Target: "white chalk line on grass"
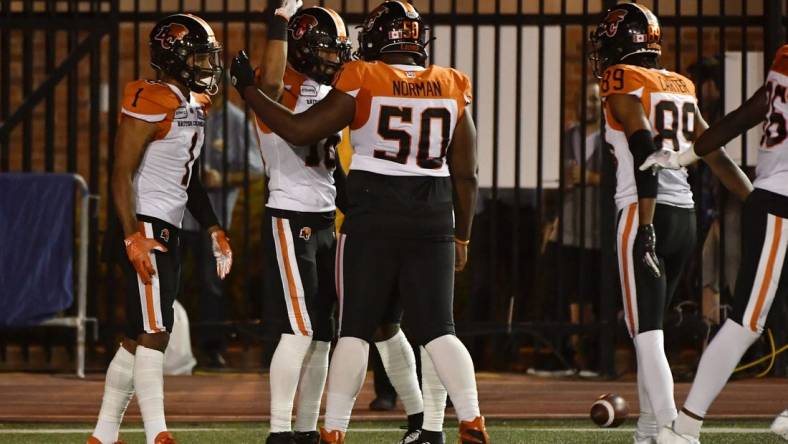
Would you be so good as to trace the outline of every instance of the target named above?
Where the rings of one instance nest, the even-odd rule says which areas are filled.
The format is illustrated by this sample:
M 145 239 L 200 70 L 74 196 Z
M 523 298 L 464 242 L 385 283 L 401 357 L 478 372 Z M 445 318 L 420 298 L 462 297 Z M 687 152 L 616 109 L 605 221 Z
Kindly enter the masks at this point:
M 625 427 L 609 429 L 591 428 L 557 427 L 499 427 L 491 430 L 504 430 L 510 432 L 541 432 L 556 433 L 561 432 L 584 433 L 633 433 L 635 429 L 631 427 Z M 91 434 L 94 429 L 50 429 L 18 428 L 16 429 L 0 429 L 0 435 L 25 434 L 43 435 L 74 434 Z M 770 433 L 770 429 L 764 428 L 707 427 L 703 429 L 703 433 L 732 434 L 763 434 Z M 176 427 L 168 430 L 175 433 L 204 433 L 258 431 L 263 433 L 264 429 L 246 428 L 186 428 Z M 362 433 L 402 433 L 404 429 L 396 428 L 361 428 L 349 430 L 351 434 Z M 143 428 L 123 428 L 121 434 L 136 433 L 145 433 Z

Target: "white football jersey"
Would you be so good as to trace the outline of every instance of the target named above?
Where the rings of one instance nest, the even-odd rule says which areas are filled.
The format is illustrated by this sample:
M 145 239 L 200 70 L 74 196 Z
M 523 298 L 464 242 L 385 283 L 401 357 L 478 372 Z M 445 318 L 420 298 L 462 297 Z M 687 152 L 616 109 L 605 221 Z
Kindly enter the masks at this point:
M 788 196 L 788 146 L 786 120 L 788 113 L 788 45 L 783 45 L 778 51 L 767 77 L 765 86 L 766 88 L 769 108 L 762 127 L 764 132 L 759 150 L 754 187 L 770 191 L 781 195 Z
M 257 118 L 257 128 L 266 176 L 269 178 L 267 207 L 291 211 L 308 212 L 325 212 L 335 210 L 336 191 L 333 175 L 337 160 L 336 150 L 341 140 L 341 132 L 310 146 L 296 146 L 290 144 L 274 133 L 261 121 Z M 284 78 L 284 91 L 279 102 L 296 113 L 303 112 L 325 97 L 332 88 L 317 82 L 287 67 Z
M 382 62 L 353 61 L 344 65 L 335 78 L 334 87 L 356 98 L 355 118 L 351 124 L 351 141 L 354 150 L 350 169 L 367 171 L 390 176 L 428 176 L 445 177 L 450 175 L 445 158 L 457 123 L 464 113 L 466 105 L 471 103 L 471 84 L 467 76 L 456 70 L 433 65 L 428 68 L 405 65 L 388 65 Z
M 187 188 L 191 177 L 193 162 L 199 157 L 203 143 L 205 121 L 210 102 L 209 95 L 190 93 L 188 100 L 175 85 L 157 81 L 137 80 L 126 85 L 121 113 L 125 115 L 159 125 L 159 130 L 154 139 L 148 146 L 133 179 L 133 184 L 136 195 L 136 213 L 157 218 L 180 228 L 188 197 Z
M 614 94 L 629 94 L 639 98 L 649 120 L 657 149 L 668 149 L 680 152 L 691 149 L 694 138 L 694 126 L 697 107 L 694 84 L 684 76 L 662 69 L 652 69 L 623 64 L 609 67 L 603 75 L 600 87 L 605 113 L 605 141 L 613 147 L 617 163 L 617 185 L 615 199 L 617 208 L 621 209 L 637 201 L 637 190 L 635 180 L 635 169 L 640 166 L 635 164 L 624 129 L 614 118 L 609 108 L 606 98 Z M 657 203 L 686 208 L 694 208 L 694 201 L 686 169 L 674 170 L 666 170 L 659 171 Z

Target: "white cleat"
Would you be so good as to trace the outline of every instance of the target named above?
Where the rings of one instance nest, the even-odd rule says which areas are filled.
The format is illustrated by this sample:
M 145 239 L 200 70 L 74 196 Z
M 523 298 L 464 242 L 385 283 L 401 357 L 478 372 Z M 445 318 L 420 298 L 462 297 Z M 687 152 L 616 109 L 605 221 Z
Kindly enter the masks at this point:
M 700 444 L 699 439 L 689 435 L 683 435 L 678 433 L 673 430 L 672 426 L 664 426 L 660 431 L 657 437 L 656 442 L 658 444 Z
M 775 434 L 788 441 L 788 409 L 777 416 L 771 425 L 770 430 Z

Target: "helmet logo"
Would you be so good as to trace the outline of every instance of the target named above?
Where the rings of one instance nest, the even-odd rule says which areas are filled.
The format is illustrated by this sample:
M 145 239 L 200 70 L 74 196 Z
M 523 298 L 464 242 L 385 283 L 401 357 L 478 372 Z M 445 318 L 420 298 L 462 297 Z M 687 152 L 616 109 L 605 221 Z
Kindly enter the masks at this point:
M 615 36 L 617 32 L 619 23 L 623 21 L 628 11 L 623 9 L 614 9 L 607 14 L 604 20 L 600 23 L 601 33 L 611 38 Z
M 367 31 L 371 30 L 374 25 L 375 21 L 383 15 L 389 12 L 388 7 L 381 5 L 370 14 L 366 20 L 364 24 L 364 29 Z
M 164 25 L 155 36 L 155 40 L 159 41 L 162 48 L 166 49 L 170 49 L 177 41 L 181 41 L 189 32 L 188 28 L 182 24 L 178 23 L 169 23 L 171 24 Z
M 292 32 L 294 40 L 300 40 L 310 30 L 318 25 L 318 21 L 316 17 L 308 14 L 304 14 L 298 18 L 295 22 L 292 27 Z

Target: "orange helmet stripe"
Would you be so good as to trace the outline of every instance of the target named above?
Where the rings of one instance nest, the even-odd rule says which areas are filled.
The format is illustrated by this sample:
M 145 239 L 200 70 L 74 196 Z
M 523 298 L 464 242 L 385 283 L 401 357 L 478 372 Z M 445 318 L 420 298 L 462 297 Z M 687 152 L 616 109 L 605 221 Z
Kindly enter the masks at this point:
M 335 24 L 337 31 L 337 35 L 341 38 L 347 38 L 347 31 L 343 20 L 339 14 L 331 8 L 317 6 L 316 8 L 323 10 L 329 14 L 332 18 Z

